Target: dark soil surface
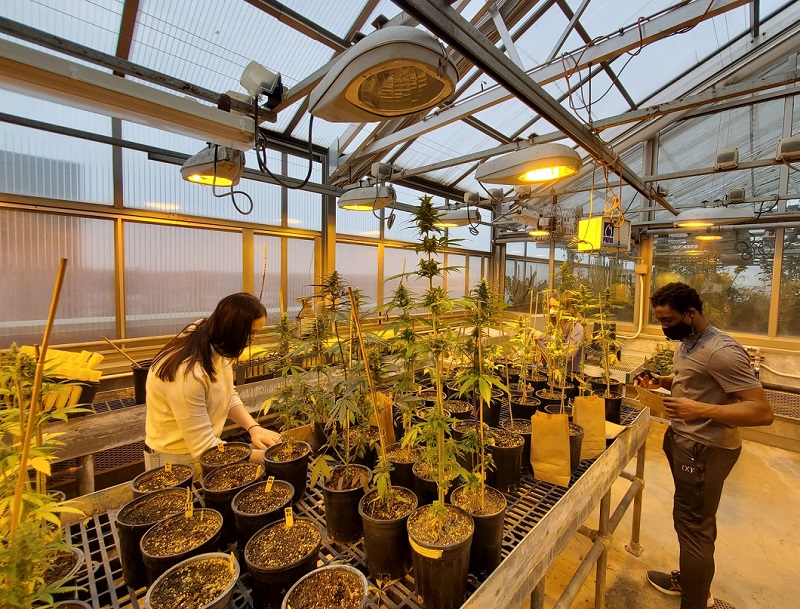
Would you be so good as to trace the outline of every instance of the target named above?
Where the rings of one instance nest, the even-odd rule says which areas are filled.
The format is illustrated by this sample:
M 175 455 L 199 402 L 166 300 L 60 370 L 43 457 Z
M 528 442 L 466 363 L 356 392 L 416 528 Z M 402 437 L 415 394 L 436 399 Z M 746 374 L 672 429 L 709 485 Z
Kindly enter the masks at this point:
M 193 474 L 192 470 L 189 466 L 178 464 L 173 464 L 169 472 L 162 467 L 153 470 L 141 476 L 136 482 L 135 486 L 137 491 L 144 492 L 149 492 L 174 487 L 190 478 Z
M 412 463 L 416 461 L 419 456 L 419 450 L 415 448 L 411 447 L 404 449 L 398 446 L 390 450 L 387 449 L 387 457 L 390 461 L 398 463 Z
M 497 429 L 492 429 L 491 434 L 494 446 L 505 448 L 510 448 L 522 445 L 524 443 L 524 439 L 519 435 L 505 430 Z
M 265 454 L 265 460 L 277 462 L 287 462 L 301 457 L 308 452 L 308 446 L 305 444 L 294 442 L 290 444 L 282 442 L 267 450 Z
M 327 569 L 305 579 L 295 588 L 287 601 L 287 605 L 294 609 L 358 609 L 363 599 L 364 591 L 362 580 L 352 572 L 342 569 Z
M 523 397 L 521 396 L 512 397 L 512 410 L 515 403 L 532 406 L 537 406 L 540 404 L 540 400 L 534 397 L 532 392 L 530 392 L 527 398 L 523 399 Z
M 276 569 L 288 566 L 298 562 L 312 553 L 321 541 L 321 534 L 319 528 L 314 524 L 306 520 L 296 519 L 292 528 L 287 528 L 282 520 L 254 535 L 246 547 L 246 560 L 261 568 L 267 568 Z
M 79 557 L 72 552 L 66 551 L 58 554 L 51 563 L 49 568 L 45 571 L 44 576 L 45 583 L 49 584 L 58 582 L 66 578 L 75 566 Z
M 582 434 L 583 432 L 583 428 L 574 423 L 569 423 L 569 435 L 572 436 L 577 436 Z
M 458 507 L 460 507 L 471 514 L 486 516 L 496 514 L 505 508 L 506 504 L 504 496 L 496 489 L 489 487 L 484 487 L 483 506 L 481 500 L 481 494 L 480 489 L 471 490 L 461 487 L 454 491 L 451 497 L 451 502 Z
M 451 399 L 444 402 L 444 406 L 449 412 L 454 413 L 461 413 L 469 411 L 472 409 L 472 405 L 470 402 L 463 400 L 455 400 Z
M 182 489 L 171 489 L 143 498 L 121 509 L 116 519 L 126 525 L 143 525 L 155 523 L 169 516 L 184 511 L 187 500 L 187 492 Z
M 152 590 L 150 599 L 153 609 L 197 609 L 214 601 L 229 587 L 234 577 L 234 573 L 228 560 L 214 557 L 195 561 L 172 572 L 159 580 Z
M 530 419 L 515 419 L 514 421 L 506 420 L 502 425 L 506 430 L 524 434 L 530 434 L 532 428 Z
M 438 393 L 434 390 L 426 390 L 420 392 L 419 395 L 420 398 L 427 401 L 435 401 Z
M 217 448 L 210 449 L 201 455 L 200 461 L 205 464 L 210 465 L 222 465 L 243 460 L 249 455 L 250 451 L 249 447 L 238 445 L 222 444 L 224 450 L 221 451 Z
M 454 431 L 465 434 L 471 431 L 477 432 L 478 427 L 476 421 L 472 420 L 465 420 L 463 421 L 459 421 L 453 424 L 452 427 Z M 484 428 L 488 431 L 488 426 L 484 423 Z
M 420 461 L 413 466 L 413 472 L 423 479 L 430 481 L 434 481 L 435 477 L 438 473 L 437 469 L 424 462 Z M 446 470 L 445 474 L 449 479 L 450 477 L 448 472 Z
M 416 409 L 416 415 L 422 419 L 426 420 L 429 413 L 435 410 L 435 407 L 424 407 Z M 444 417 L 451 417 L 451 412 L 444 408 Z
M 222 519 L 219 513 L 205 509 L 194 510 L 192 518 L 187 518 L 182 514 L 167 519 L 155 525 L 145 533 L 142 539 L 141 546 L 148 554 L 160 557 L 172 556 L 184 553 L 201 545 L 216 534 L 222 525 Z
M 330 479 L 324 482 L 324 486 L 328 489 L 333 490 L 351 490 L 363 486 L 368 483 L 371 478 L 371 471 L 365 467 L 351 465 L 350 467 L 342 466 L 337 466 L 333 468 Z
M 292 494 L 291 486 L 282 481 L 275 481 L 270 491 L 266 492 L 266 483 L 257 485 L 250 489 L 241 493 L 235 506 L 238 511 L 248 514 L 262 514 L 273 511 L 288 501 Z
M 220 467 L 210 473 L 203 482 L 204 488 L 213 491 L 223 491 L 245 486 L 257 480 L 263 474 L 264 470 L 263 466 L 259 463 L 248 461 L 243 461 Z
M 473 524 L 471 519 L 468 515 L 450 508 L 442 515 L 437 515 L 427 506 L 426 508 L 416 510 L 409 518 L 408 525 L 409 534 L 413 534 L 414 539 L 430 545 L 445 546 L 455 545 L 468 537 L 473 530 Z
M 373 519 L 388 520 L 395 520 L 403 517 L 410 513 L 416 506 L 412 492 L 405 489 L 395 488 L 393 497 L 386 501 L 381 500 L 376 490 L 374 490 L 367 494 L 365 498 L 362 502 L 362 509 L 365 514 Z

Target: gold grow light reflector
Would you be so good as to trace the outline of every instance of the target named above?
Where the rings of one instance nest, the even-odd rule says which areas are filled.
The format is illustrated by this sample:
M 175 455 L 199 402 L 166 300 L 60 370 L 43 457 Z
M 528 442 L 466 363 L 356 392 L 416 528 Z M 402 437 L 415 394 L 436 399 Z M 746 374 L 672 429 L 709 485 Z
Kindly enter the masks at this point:
M 424 31 L 409 26 L 390 26 L 368 35 L 343 54 L 309 95 L 309 111 L 315 116 L 331 122 L 371 122 L 418 113 L 445 101 L 454 92 L 458 77 L 455 64 L 439 41 Z
M 582 165 L 581 159 L 577 152 L 568 146 L 562 144 L 552 143 L 524 148 L 487 161 L 478 166 L 475 177 L 478 181 L 495 184 L 518 185 L 553 181 L 573 175 L 579 171 Z
M 701 228 L 719 225 L 726 225 L 735 224 L 751 220 L 755 217 L 753 206 L 736 207 L 732 206 L 719 206 L 717 207 L 701 207 L 685 210 L 679 213 L 673 220 L 674 226 L 682 228 Z

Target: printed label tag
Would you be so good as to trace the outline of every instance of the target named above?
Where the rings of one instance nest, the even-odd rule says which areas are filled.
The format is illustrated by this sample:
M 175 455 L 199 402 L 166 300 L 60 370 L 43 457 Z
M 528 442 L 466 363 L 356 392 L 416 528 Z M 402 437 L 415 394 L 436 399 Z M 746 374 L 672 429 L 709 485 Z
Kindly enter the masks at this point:
M 272 490 L 275 479 L 275 477 L 273 476 L 269 476 L 266 483 L 265 488 L 265 492 L 269 493 Z
M 285 517 L 285 522 L 286 528 L 290 528 L 294 525 L 293 512 L 291 506 L 284 509 Z

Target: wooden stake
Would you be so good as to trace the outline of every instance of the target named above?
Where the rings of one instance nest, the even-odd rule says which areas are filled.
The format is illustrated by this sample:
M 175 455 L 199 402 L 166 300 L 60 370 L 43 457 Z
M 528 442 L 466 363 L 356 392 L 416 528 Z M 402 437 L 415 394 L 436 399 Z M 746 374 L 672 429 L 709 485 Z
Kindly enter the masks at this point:
M 112 341 L 105 336 L 101 334 L 101 338 L 106 342 L 113 348 L 126 358 L 137 368 L 141 369 L 143 367 L 132 358 L 123 350 L 112 342 Z
M 267 271 L 267 241 L 263 245 L 263 257 L 262 270 L 261 283 L 259 295 L 259 301 L 263 300 L 262 299 L 264 290 Z
M 11 513 L 12 517 L 10 533 L 13 537 L 21 521 L 22 501 L 22 496 L 27 478 L 27 472 L 28 460 L 35 427 L 35 421 L 40 407 L 42 382 L 47 350 L 63 285 L 67 264 L 67 258 L 62 258 L 59 262 L 52 298 L 43 337 L 41 351 L 37 362 L 32 389 L 32 394 L 27 423 L 22 443 L 22 447 Z

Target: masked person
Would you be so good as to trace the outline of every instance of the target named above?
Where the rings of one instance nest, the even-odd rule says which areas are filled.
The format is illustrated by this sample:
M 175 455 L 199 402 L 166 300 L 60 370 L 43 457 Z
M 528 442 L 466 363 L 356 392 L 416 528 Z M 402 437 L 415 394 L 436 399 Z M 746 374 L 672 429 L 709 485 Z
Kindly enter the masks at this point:
M 230 418 L 248 432 L 255 448 L 251 460 L 263 460 L 263 449 L 280 441 L 280 434 L 261 427 L 246 409 L 234 388 L 232 364 L 239 357 L 254 335 L 264 327 L 267 311 L 256 297 L 247 293 L 236 293 L 223 298 L 209 317 L 190 324 L 164 347 L 154 360 L 147 377 L 145 466 L 148 470 L 163 465 L 167 460 L 176 463 L 193 463 L 206 450 L 219 444 L 226 419 Z
M 671 391 L 671 396 L 664 398 L 664 405 L 671 422 L 664 436 L 663 448 L 671 469 L 675 486 L 673 518 L 680 548 L 679 570 L 668 573 L 648 571 L 648 581 L 662 593 L 681 596 L 681 609 L 698 609 L 715 606 L 710 589 L 715 570 L 714 555 L 716 532 L 716 515 L 724 483 L 741 453 L 741 426 L 770 425 L 773 414 L 762 387 L 751 367 L 748 354 L 738 342 L 713 326 L 702 314 L 703 304 L 696 290 L 684 283 L 669 283 L 656 291 L 651 298 L 654 315 L 668 339 L 680 341 L 673 358 L 673 376 L 638 376 L 635 383 L 647 389 L 663 388 Z

